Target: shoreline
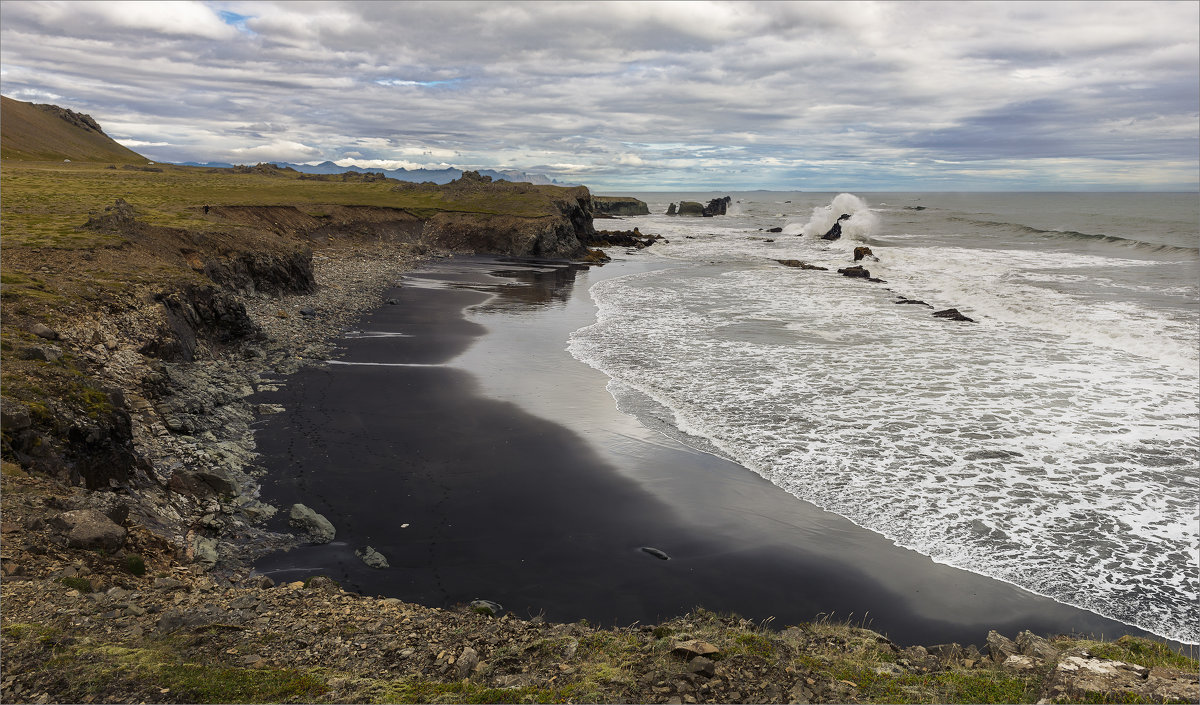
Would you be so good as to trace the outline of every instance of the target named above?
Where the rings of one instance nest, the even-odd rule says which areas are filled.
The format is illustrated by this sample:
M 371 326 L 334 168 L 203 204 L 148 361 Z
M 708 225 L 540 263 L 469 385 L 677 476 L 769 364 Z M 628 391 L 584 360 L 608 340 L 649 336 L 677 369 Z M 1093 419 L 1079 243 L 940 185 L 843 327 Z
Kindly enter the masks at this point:
M 979 575 L 945 566 L 791 496 L 740 466 L 662 437 L 617 410 L 603 383 L 608 378 L 571 357 L 552 338 L 574 329 L 593 308 L 582 285 L 648 265 L 616 261 L 597 274 L 565 275 L 556 267 L 462 258 L 418 268 L 405 277 L 406 287 L 388 293 L 403 305 L 378 309 L 362 319 L 361 328 L 386 335 L 343 341 L 345 368 L 304 371 L 294 385 L 268 397 L 297 411 L 297 417 L 275 416 L 264 423 L 306 429 L 307 451 L 296 451 L 297 438 L 267 440 L 264 463 L 279 470 L 300 463 L 304 490 L 326 503 L 320 510 L 340 529 L 336 546 L 303 547 L 256 564 L 270 575 L 293 577 L 323 571 L 367 590 L 443 607 L 483 597 L 561 622 L 584 618 L 604 624 L 657 621 L 700 606 L 789 623 L 808 621 L 821 613 L 870 615 L 874 627 L 900 643 L 981 642 L 989 629 L 1066 633 L 1146 634 L 1140 630 Z M 332 403 L 338 416 L 354 415 L 352 434 L 397 438 L 376 454 L 409 468 L 406 457 L 438 465 L 441 476 L 403 481 L 356 455 L 365 445 L 329 428 L 330 418 L 314 422 L 311 410 Z M 387 520 L 358 516 L 375 513 L 364 498 L 330 500 L 356 481 L 386 493 L 392 481 L 414 500 L 439 491 L 438 512 L 402 509 L 403 541 Z M 519 547 L 534 540 L 548 526 L 616 542 L 602 550 L 557 543 L 547 556 Z M 587 515 L 587 531 L 572 523 L 581 498 L 611 493 L 637 509 L 632 520 L 617 521 L 603 511 Z M 557 489 L 533 488 L 547 478 L 522 467 L 533 459 L 565 455 L 571 464 L 589 468 Z M 499 462 L 496 457 L 445 455 L 459 431 L 495 449 L 519 437 L 524 449 Z M 402 572 L 440 575 L 436 580 L 406 579 L 403 585 L 361 565 L 353 553 L 369 543 Z M 411 417 L 367 398 L 398 374 L 422 411 Z M 481 413 L 483 419 L 432 442 L 422 420 L 434 427 Z M 302 493 L 272 472 L 275 496 L 303 503 Z M 370 479 L 321 478 L 325 467 L 353 466 Z M 641 591 L 670 593 L 673 599 L 604 597 L 616 584 L 633 595 Z M 474 571 L 540 587 L 526 592 L 472 577 Z M 339 459 L 305 467 L 303 461 L 336 445 L 344 446 Z M 469 467 L 485 459 L 507 474 L 503 481 Z M 419 326 L 407 319 L 405 294 L 420 300 Z M 665 551 L 673 560 L 664 564 L 637 552 L 642 545 Z M 413 543 L 444 545 L 417 558 L 407 554 Z M 319 390 L 322 401 L 290 396 L 307 385 Z M 504 487 L 512 481 L 539 499 L 529 502 Z M 524 281 L 501 287 L 488 268 Z M 447 349 L 437 322 L 459 331 Z M 590 611 L 576 603 L 594 601 L 625 604 Z M 442 367 L 380 368 L 379 364 L 434 364 Z M 503 418 L 503 439 L 485 436 Z M 483 413 L 480 408 L 501 403 L 518 407 Z M 529 526 L 506 531 L 516 514 Z M 536 575 L 563 572 L 549 584 Z
M 950 644 L 902 648 L 884 636 L 828 616 L 779 631 L 784 624 L 698 610 L 655 624 L 600 630 L 584 622 L 552 623 L 542 617 L 488 616 L 464 605 L 449 609 L 345 591 L 326 576 L 280 584 L 237 567 L 251 556 L 233 544 L 259 551 L 295 540 L 267 530 L 237 539 L 245 506 L 225 498 L 209 503 L 211 524 L 196 526 L 196 534 L 224 536 L 216 569 L 173 552 L 130 517 L 126 549 L 146 556 L 146 575 L 130 573 L 123 550 L 112 556 L 68 550 L 46 539 L 40 555 L 12 543 L 9 523 L 25 522 L 24 537 L 36 541 L 50 537 L 37 519 L 46 509 L 28 502 L 45 496 L 45 506 L 66 509 L 91 505 L 106 492 L 83 498 L 81 489 L 53 488 L 47 481 L 5 467 L 6 528 L 4 596 L 5 700 L 28 702 L 97 700 L 162 702 L 313 701 L 414 701 L 773 702 L 973 701 L 982 697 L 1003 702 L 1096 698 L 1097 687 L 1056 666 L 1068 658 L 1099 665 L 1112 664 L 1088 650 L 1152 666 L 1148 680 L 1102 684 L 1103 698 L 1114 699 L 1128 687 L 1142 688 L 1153 698 L 1195 699 L 1194 663 L 1173 654 L 1160 640 L 1107 643 L 1057 637 L 1052 643 L 1023 632 L 1015 643 L 989 632 L 987 648 Z M 295 376 L 259 378 L 246 370 L 317 371 L 332 340 L 290 316 L 281 319 L 284 339 L 261 343 L 263 354 L 244 361 L 228 357 L 191 366 L 178 382 L 220 379 L 227 386 L 249 378 L 265 389 L 288 390 Z M 361 288 L 250 302 L 258 316 L 317 302 L 329 307 L 328 332 L 340 333 L 340 323 L 380 310 L 382 287 L 397 271 L 371 269 L 380 253 L 367 250 L 337 258 L 325 275 L 358 277 Z M 681 565 L 682 555 L 666 562 L 635 552 L 644 565 Z M 582 300 L 552 286 L 549 300 Z M 228 404 L 248 412 L 250 401 L 238 396 Z M 619 414 L 601 385 L 607 412 Z M 363 278 L 359 265 L 375 273 Z

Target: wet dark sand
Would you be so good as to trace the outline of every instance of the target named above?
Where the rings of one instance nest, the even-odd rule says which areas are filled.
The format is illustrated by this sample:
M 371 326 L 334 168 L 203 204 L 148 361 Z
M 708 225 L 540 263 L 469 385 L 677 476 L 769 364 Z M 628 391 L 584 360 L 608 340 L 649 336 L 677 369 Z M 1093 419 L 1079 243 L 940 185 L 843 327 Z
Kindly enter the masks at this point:
M 591 270 L 466 258 L 432 264 L 386 295 L 400 300 L 364 316 L 360 333 L 346 336 L 336 365 L 302 371 L 259 401 L 283 404 L 287 411 L 264 419 L 256 436 L 267 470 L 263 498 L 283 508 L 300 501 L 329 517 L 338 530 L 337 541 L 325 546 L 304 546 L 260 560 L 256 569 L 283 581 L 327 573 L 349 588 L 440 607 L 489 598 L 520 616 L 608 624 L 657 621 L 702 606 L 784 626 L 825 615 L 862 622 L 901 643 L 982 642 L 988 630 L 1118 635 L 1138 630 L 997 581 L 935 563 L 781 491 L 741 466 L 662 437 L 615 410 L 602 376 L 565 352 L 566 334 L 595 320 L 586 288 L 597 280 L 645 268 L 636 260 Z M 390 569 L 369 569 L 353 553 L 367 544 L 387 556 Z M 672 557 L 663 561 L 639 549 L 656 547 Z

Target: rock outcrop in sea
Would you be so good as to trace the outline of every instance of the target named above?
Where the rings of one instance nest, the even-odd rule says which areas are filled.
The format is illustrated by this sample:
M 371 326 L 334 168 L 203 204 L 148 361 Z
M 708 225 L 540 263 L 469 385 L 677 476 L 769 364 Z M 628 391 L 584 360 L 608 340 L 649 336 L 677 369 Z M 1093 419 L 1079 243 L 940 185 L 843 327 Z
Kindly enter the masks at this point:
M 677 204 L 671 203 L 668 208 L 666 214 L 671 215 L 704 217 L 711 217 L 717 215 L 726 215 L 728 206 L 732 201 L 730 195 L 710 200 L 706 205 L 693 201 L 681 201 Z
M 593 213 L 595 217 L 650 215 L 650 211 L 646 203 L 638 199 L 631 197 L 605 196 L 592 196 Z

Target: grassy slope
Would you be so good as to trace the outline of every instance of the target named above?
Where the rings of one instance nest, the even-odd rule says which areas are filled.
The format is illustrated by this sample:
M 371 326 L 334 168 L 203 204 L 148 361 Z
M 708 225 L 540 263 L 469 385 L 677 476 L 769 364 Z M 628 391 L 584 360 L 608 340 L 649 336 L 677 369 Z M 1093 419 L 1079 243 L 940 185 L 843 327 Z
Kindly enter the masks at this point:
M 292 206 L 311 216 L 322 217 L 331 206 L 367 206 L 399 209 L 420 218 L 448 212 L 540 218 L 560 215 L 559 202 L 570 196 L 570 189 L 523 184 L 453 187 L 401 186 L 392 180 L 371 182 L 304 179 L 295 171 L 244 172 L 164 165 L 155 167 L 78 162 L 37 162 L 0 160 L 0 334 L 3 352 L 5 396 L 33 389 L 67 389 L 62 383 L 39 385 L 37 379 L 56 371 L 52 365 L 13 359 L 13 350 L 36 341 L 26 331 L 35 321 L 51 325 L 114 305 L 124 305 L 155 292 L 172 290 L 186 283 L 204 283 L 182 255 L 182 247 L 199 251 L 203 259 L 204 250 L 285 250 L 323 245 L 295 233 L 281 235 L 203 213 L 203 206 Z M 172 228 L 174 232 L 104 232 L 81 228 L 93 214 L 100 214 L 120 197 L 134 207 L 139 223 Z
M 124 163 L 147 163 L 146 158 L 116 142 L 101 132 L 83 128 L 31 103 L 22 102 L 6 97 L 0 97 L 1 108 L 0 113 L 0 157 L 7 159 L 46 161 L 98 161 Z
M 90 215 L 122 197 L 137 209 L 139 220 L 155 225 L 207 230 L 226 226 L 202 217 L 201 205 L 291 205 L 316 214 L 326 205 L 371 206 L 403 209 L 423 218 L 441 211 L 539 217 L 558 213 L 555 203 L 567 191 L 561 188 L 515 184 L 484 189 L 422 188 L 418 186 L 393 190 L 397 182 L 349 182 L 302 179 L 297 172 L 235 173 L 228 170 L 162 165 L 159 172 L 114 168 L 104 164 L 37 162 L 0 161 L 0 178 L 4 191 L 2 215 L 6 246 L 90 247 L 99 244 L 93 235 L 77 231 Z

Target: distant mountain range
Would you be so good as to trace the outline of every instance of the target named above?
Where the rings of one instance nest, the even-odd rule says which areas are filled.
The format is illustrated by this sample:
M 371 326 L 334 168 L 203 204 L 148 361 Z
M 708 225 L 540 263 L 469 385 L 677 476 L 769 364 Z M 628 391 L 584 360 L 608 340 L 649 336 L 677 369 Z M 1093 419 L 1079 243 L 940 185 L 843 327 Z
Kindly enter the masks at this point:
M 398 180 L 416 182 L 448 183 L 461 177 L 463 170 L 454 168 L 436 169 L 402 169 L 364 168 L 356 166 L 340 166 L 331 161 L 326 161 L 316 165 L 282 162 L 267 162 L 281 168 L 291 168 L 303 173 L 314 174 L 338 174 L 350 171 L 361 173 L 378 173 Z M 578 184 L 564 183 L 540 174 L 532 174 L 517 170 L 503 170 L 481 169 L 477 172 L 496 180 L 504 180 L 512 182 L 525 182 L 541 185 L 573 186 Z M 180 165 L 216 168 L 230 168 L 235 166 L 231 163 L 215 162 L 201 163 L 195 162 L 181 162 Z

